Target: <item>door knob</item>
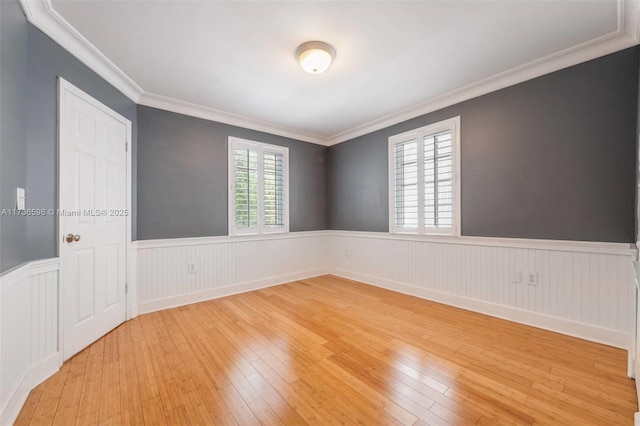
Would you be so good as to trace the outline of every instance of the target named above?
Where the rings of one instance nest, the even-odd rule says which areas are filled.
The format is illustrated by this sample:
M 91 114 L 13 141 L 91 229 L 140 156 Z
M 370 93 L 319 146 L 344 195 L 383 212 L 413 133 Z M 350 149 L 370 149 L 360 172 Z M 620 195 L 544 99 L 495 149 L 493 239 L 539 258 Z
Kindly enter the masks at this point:
M 74 241 L 80 241 L 81 236 L 76 234 L 76 235 L 70 233 L 65 236 L 65 239 L 67 243 L 71 243 Z

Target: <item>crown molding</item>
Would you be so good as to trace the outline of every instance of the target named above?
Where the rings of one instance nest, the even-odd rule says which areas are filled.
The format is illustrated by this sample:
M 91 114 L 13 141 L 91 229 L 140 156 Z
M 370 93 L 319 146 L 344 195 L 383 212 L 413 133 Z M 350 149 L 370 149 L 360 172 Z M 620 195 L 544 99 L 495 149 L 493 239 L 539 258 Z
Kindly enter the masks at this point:
M 138 104 L 190 116 L 245 128 L 316 144 L 326 146 L 328 145 L 328 139 L 324 137 L 276 125 L 271 123 L 258 120 L 237 114 L 227 112 L 213 108 L 151 93 L 145 93 L 138 99 Z
M 553 54 L 449 92 L 432 99 L 328 137 L 313 134 L 209 107 L 146 92 L 111 61 L 59 14 L 53 8 L 51 0 L 20 0 L 28 20 L 95 72 L 136 103 L 169 111 L 255 130 L 326 146 L 331 146 L 467 100 L 480 96 L 630 47 L 637 45 L 640 40 L 640 0 L 618 0 L 618 29 L 612 33 Z
M 200 118 L 273 134 L 325 146 L 328 144 L 328 138 L 280 126 L 248 117 L 151 93 L 146 92 L 123 71 L 119 68 L 53 8 L 51 0 L 19 0 L 29 21 L 87 66 L 103 78 L 135 103 Z
M 145 91 L 119 68 L 54 9 L 50 0 L 20 0 L 21 5 L 29 21 L 66 50 L 133 101 L 137 102 L 140 96 Z
M 564 50 L 503 72 L 439 96 L 435 98 L 358 126 L 330 137 L 328 144 L 330 146 L 383 129 L 410 119 L 471 99 L 581 63 L 637 45 L 640 39 L 640 1 L 636 0 L 630 1 L 618 0 L 618 27 L 616 31 L 601 37 Z

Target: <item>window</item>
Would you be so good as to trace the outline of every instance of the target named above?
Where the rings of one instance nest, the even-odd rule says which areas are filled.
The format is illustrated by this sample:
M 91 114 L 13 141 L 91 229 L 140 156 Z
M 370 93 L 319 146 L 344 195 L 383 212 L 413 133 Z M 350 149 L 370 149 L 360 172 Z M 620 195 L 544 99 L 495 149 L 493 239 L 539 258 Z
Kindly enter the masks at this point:
M 288 148 L 229 137 L 229 235 L 288 232 Z
M 389 154 L 390 232 L 405 233 L 459 235 L 460 224 L 459 211 L 459 138 L 460 118 L 457 117 L 398 135 L 389 138 Z

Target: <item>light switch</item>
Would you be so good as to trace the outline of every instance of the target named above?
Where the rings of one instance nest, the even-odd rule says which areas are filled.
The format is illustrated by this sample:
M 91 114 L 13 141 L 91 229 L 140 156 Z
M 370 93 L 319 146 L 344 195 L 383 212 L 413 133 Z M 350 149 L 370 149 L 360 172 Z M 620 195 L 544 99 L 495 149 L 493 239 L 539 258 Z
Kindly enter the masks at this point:
M 26 204 L 25 202 L 26 198 L 25 193 L 25 189 L 23 188 L 17 188 L 17 199 L 16 208 L 19 210 L 25 210 L 26 208 Z

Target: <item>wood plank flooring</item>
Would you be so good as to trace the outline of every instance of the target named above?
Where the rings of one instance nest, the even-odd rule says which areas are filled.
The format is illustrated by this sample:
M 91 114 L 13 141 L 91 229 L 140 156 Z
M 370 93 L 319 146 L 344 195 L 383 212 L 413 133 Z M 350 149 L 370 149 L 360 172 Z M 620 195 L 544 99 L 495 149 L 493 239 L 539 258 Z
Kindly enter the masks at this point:
M 60 371 L 32 391 L 15 425 L 143 425 L 299 425 L 306 424 L 501 425 L 505 424 L 546 425 L 631 425 L 637 405 L 633 380 L 626 378 L 626 352 L 621 350 L 438 304 L 331 276 L 326 276 L 140 316 L 122 325 L 65 363 Z

